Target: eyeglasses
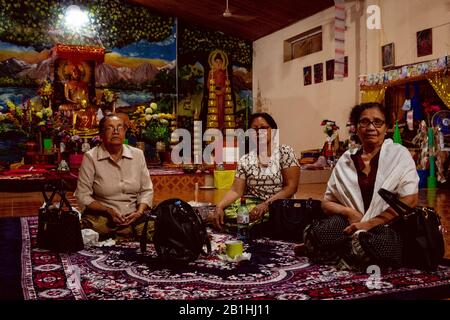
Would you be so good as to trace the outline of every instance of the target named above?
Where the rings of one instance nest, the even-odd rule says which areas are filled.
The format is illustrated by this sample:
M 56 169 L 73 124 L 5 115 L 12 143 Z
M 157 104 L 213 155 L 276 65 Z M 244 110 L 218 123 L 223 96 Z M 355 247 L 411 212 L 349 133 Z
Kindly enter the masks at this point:
M 118 125 L 117 127 L 111 126 L 107 126 L 105 129 L 106 132 L 112 132 L 116 131 L 119 132 L 123 132 L 125 129 L 126 128 L 122 125 Z
M 358 122 L 360 126 L 365 128 L 366 127 L 370 126 L 371 123 L 375 128 L 381 128 L 385 123 L 385 121 L 380 119 L 376 119 L 372 120 L 372 121 L 366 118 L 359 120 L 359 122 Z
M 260 130 L 265 130 L 267 131 L 268 129 L 272 129 L 268 126 L 261 126 L 263 127 L 255 128 L 250 128 L 256 131 L 257 134 Z

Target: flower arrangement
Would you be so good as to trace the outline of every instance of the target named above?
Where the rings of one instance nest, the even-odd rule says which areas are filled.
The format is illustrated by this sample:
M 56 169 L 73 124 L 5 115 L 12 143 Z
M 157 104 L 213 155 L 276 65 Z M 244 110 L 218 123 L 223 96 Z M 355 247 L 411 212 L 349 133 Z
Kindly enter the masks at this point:
M 46 97 L 48 98 L 52 96 L 54 92 L 53 87 L 50 81 L 49 80 L 45 80 L 43 84 L 39 90 L 38 89 L 38 94 L 42 97 Z
M 114 92 L 113 91 L 108 89 L 104 89 L 101 97 L 97 104 L 103 110 L 108 109 L 112 111 L 114 111 L 113 108 L 114 104 L 117 100 L 118 99 L 118 95 Z
M 22 109 L 20 106 L 16 106 L 11 100 L 7 100 L 5 101 L 7 109 L 6 112 L 0 111 L 0 134 L 5 138 L 12 138 L 20 136 L 26 136 L 26 133 L 23 128 L 24 118 L 24 114 Z
M 138 106 L 135 111 L 131 116 L 129 127 L 131 134 L 136 136 L 138 140 L 142 140 L 151 143 L 155 143 L 160 141 L 168 143 L 170 138 L 170 121 L 176 118 L 174 115 L 167 113 L 162 113 L 158 112 L 158 106 L 154 101 L 147 106 L 145 105 Z
M 339 129 L 340 128 L 336 125 L 335 121 L 325 119 L 321 122 L 321 126 L 324 126 L 323 131 L 327 136 L 331 138 Z
M 40 133 L 45 136 L 52 136 L 54 132 L 56 125 L 51 107 L 47 107 L 37 110 L 32 107 L 30 111 L 30 134 L 36 133 Z
M 428 127 L 430 127 L 432 126 L 431 119 L 435 112 L 440 111 L 440 106 L 434 103 L 427 101 L 425 101 L 422 105 L 427 118 L 427 123 Z

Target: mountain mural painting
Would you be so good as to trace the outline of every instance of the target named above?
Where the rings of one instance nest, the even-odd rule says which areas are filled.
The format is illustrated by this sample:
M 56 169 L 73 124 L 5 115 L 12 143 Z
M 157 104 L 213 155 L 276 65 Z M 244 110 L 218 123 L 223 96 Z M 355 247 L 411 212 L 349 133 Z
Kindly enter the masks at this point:
M 131 105 L 138 103 L 147 102 L 158 94 L 175 94 L 175 59 L 176 55 L 174 38 L 172 34 L 166 41 L 159 43 L 152 43 L 142 40 L 119 49 L 114 48 L 106 54 L 104 63 L 96 65 L 95 72 L 95 87 L 100 89 L 107 88 L 113 89 L 119 96 L 118 105 Z M 54 67 L 55 60 L 50 49 L 46 49 L 39 52 L 31 47 L 23 47 L 0 41 L 0 96 L 7 93 L 11 95 L 11 88 L 36 88 L 46 79 L 55 80 Z M 142 97 L 139 99 L 139 91 L 142 91 Z M 125 91 L 131 91 L 127 95 Z M 127 101 L 127 97 L 132 99 Z

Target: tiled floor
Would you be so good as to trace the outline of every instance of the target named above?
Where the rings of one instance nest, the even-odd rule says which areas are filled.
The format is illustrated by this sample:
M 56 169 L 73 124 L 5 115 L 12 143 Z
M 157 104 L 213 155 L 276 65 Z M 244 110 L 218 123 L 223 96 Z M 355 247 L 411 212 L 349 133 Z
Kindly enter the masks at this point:
M 43 198 L 40 192 L 16 193 L 0 192 L 0 217 L 16 217 L 37 215 L 38 209 L 43 204 Z M 420 204 L 434 207 L 440 215 L 444 228 L 447 230 L 445 234 L 446 242 L 446 257 L 450 259 L 450 190 L 442 189 L 432 190 L 420 189 Z M 326 184 L 301 184 L 299 190 L 296 195 L 297 198 L 308 198 L 321 199 L 326 186 Z M 177 197 L 187 201 L 194 200 L 194 189 L 181 192 L 177 190 L 161 193 L 156 193 L 154 197 L 154 203 L 156 204 L 165 199 Z M 198 201 L 218 203 L 227 190 L 214 190 L 199 190 L 198 197 Z M 69 200 L 73 197 L 71 193 L 68 193 Z

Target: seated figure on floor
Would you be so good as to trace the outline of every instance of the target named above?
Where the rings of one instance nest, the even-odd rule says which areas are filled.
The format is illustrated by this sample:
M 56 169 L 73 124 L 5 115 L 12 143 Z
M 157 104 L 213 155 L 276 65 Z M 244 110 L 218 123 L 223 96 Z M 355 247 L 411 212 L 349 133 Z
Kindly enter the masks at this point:
M 151 207 L 153 196 L 153 187 L 142 150 L 123 144 L 127 127 L 123 119 L 117 115 L 110 114 L 105 116 L 100 122 L 100 133 L 102 140 L 102 144 L 86 152 L 80 168 L 75 195 L 83 213 L 81 223 L 82 228 L 92 229 L 99 233 L 101 241 L 112 237 L 118 240 L 137 240 L 142 231 L 144 220 L 144 210 Z M 148 239 L 152 239 L 154 228 L 149 224 L 148 233 Z
M 212 221 L 214 226 L 220 229 L 224 224 L 228 228 L 227 221 L 231 221 L 236 218 L 236 214 L 240 204 L 239 199 L 244 195 L 248 196 L 246 202 L 248 206 L 250 215 L 250 225 L 266 216 L 268 209 L 270 203 L 277 199 L 290 198 L 296 193 L 298 185 L 300 172 L 299 164 L 292 148 L 286 145 L 279 145 L 276 140 L 277 136 L 276 132 L 277 125 L 273 118 L 267 113 L 255 113 L 250 116 L 249 121 L 249 128 L 254 129 L 256 134 L 251 137 L 252 145 L 258 146 L 256 150 L 252 150 L 239 160 L 237 170 L 231 190 L 227 192 L 216 208 L 216 210 L 212 217 Z
M 313 262 L 337 264 L 343 267 L 364 269 L 372 263 L 383 267 L 397 267 L 402 265 L 402 240 L 398 232 L 388 225 L 397 215 L 378 194 L 379 189 L 383 188 L 396 193 L 402 201 L 410 206 L 415 206 L 418 201 L 418 177 L 415 164 L 408 149 L 399 144 L 394 144 L 391 139 L 385 139 L 388 118 L 385 107 L 378 103 L 364 103 L 353 108 L 350 117 L 352 123 L 356 128 L 361 144 L 360 148 L 346 151 L 339 159 L 330 177 L 324 197 L 322 208 L 327 218 L 314 222 L 305 229 L 303 251 Z

